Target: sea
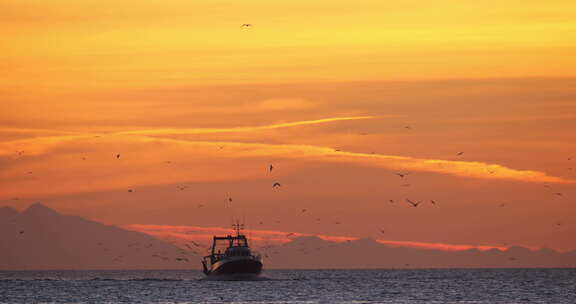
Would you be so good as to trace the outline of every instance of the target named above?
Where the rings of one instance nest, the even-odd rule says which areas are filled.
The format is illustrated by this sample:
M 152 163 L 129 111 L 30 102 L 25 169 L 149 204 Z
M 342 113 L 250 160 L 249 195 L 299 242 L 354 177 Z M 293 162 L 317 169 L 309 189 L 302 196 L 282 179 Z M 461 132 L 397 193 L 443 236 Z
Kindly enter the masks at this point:
M 207 280 L 201 272 L 194 270 L 187 271 L 163 270 L 146 271 L 142 270 L 102 271 L 0 271 L 0 303 L 217 303 L 392 303 L 397 304 L 430 303 L 507 303 L 576 304 L 576 269 L 371 269 L 367 270 L 266 270 L 259 278 L 250 280 Z

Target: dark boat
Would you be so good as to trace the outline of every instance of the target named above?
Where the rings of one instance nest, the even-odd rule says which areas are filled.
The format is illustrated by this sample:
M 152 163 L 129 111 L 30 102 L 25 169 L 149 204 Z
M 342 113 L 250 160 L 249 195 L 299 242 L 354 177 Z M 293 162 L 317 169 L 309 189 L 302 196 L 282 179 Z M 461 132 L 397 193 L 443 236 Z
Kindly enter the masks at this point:
M 229 235 L 222 237 L 214 236 L 210 255 L 204 257 L 202 261 L 203 271 L 207 276 L 256 276 L 260 274 L 263 266 L 260 256 L 252 253 L 249 247 L 247 237 L 240 233 L 244 226 L 239 224 L 232 225 L 236 231 L 236 236 Z

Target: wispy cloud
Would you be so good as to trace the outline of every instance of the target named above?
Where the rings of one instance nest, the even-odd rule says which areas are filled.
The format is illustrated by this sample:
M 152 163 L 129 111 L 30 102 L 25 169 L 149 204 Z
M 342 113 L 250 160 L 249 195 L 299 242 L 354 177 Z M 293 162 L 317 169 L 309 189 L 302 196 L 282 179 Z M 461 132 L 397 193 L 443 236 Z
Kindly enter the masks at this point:
M 127 133 L 111 133 L 107 135 L 96 135 L 92 133 L 28 138 L 0 143 L 0 156 L 21 158 L 0 173 L 0 178 L 5 179 L 0 188 L 7 195 L 39 195 L 111 190 L 129 187 L 159 185 L 158 174 L 164 176 L 162 183 L 194 182 L 251 179 L 256 175 L 240 170 L 234 170 L 234 163 L 224 172 L 216 172 L 206 167 L 202 174 L 189 175 L 189 169 L 194 167 L 198 173 L 198 162 L 208 162 L 215 159 L 230 160 L 268 158 L 353 164 L 360 166 L 416 172 L 428 172 L 476 179 L 569 184 L 575 184 L 576 180 L 553 176 L 534 170 L 520 170 L 492 163 L 419 158 L 404 156 L 343 151 L 328 147 L 312 145 L 253 143 L 248 142 L 204 141 L 177 139 L 160 136 L 171 134 L 169 129 L 162 129 Z M 201 130 L 197 132 L 244 132 L 298 126 L 346 120 L 367 119 L 372 116 L 341 117 L 283 123 L 261 126 Z M 42 171 L 45 175 L 41 185 L 34 183 L 33 179 L 18 178 L 18 174 L 27 171 Z M 71 154 L 77 155 L 85 152 L 108 157 L 95 158 L 70 166 Z M 151 166 L 152 162 L 157 163 L 166 158 L 179 161 L 179 166 L 165 167 Z M 119 150 L 130 154 L 130 158 L 123 158 L 123 162 L 109 162 Z M 192 130 L 174 130 L 183 134 Z M 24 151 L 20 156 L 17 151 Z
M 264 130 L 277 129 L 291 127 L 310 125 L 342 121 L 373 119 L 377 117 L 371 116 L 353 116 L 351 117 L 340 117 L 328 118 L 313 120 L 280 123 L 258 126 L 235 127 L 229 128 L 163 128 L 143 130 L 139 130 L 120 132 L 117 134 L 124 135 L 164 135 L 187 134 L 191 135 L 196 134 L 230 133 L 247 132 L 251 132 Z
M 232 229 L 217 227 L 185 226 L 161 225 L 128 224 L 122 226 L 122 228 L 145 233 L 158 238 L 168 240 L 181 245 L 192 241 L 200 243 L 203 246 L 207 246 L 214 235 L 224 235 L 233 234 Z M 347 236 L 340 236 L 295 232 L 251 229 L 249 232 L 256 246 L 260 247 L 264 246 L 285 244 L 291 241 L 295 238 L 307 236 L 314 236 L 324 240 L 339 243 L 357 240 L 360 238 Z M 430 242 L 402 241 L 379 239 L 376 242 L 386 245 L 396 247 L 416 248 L 446 251 L 460 251 L 473 249 L 484 250 L 497 249 L 504 250 L 508 247 L 501 246 L 483 245 L 457 244 Z

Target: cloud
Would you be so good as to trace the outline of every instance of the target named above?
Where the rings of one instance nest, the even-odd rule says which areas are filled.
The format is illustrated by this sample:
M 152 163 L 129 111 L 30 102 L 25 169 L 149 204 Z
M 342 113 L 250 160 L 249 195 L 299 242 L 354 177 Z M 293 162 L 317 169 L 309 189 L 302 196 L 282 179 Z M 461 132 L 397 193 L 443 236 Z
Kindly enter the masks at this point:
M 18 160 L 11 162 L 4 160 L 5 169 L 0 174 L 1 179 L 0 190 L 5 196 L 48 195 L 119 189 L 186 182 L 237 180 L 258 178 L 257 173 L 242 170 L 238 160 L 279 159 L 335 163 L 346 163 L 359 166 L 416 172 L 428 172 L 477 179 L 548 183 L 575 184 L 575 180 L 552 176 L 540 171 L 515 169 L 492 163 L 420 158 L 372 153 L 350 152 L 322 146 L 311 145 L 218 141 L 202 141 L 161 137 L 168 134 L 180 133 L 246 132 L 318 124 L 345 120 L 368 119 L 372 116 L 341 117 L 273 124 L 261 126 L 213 129 L 156 129 L 98 135 L 92 133 L 37 137 L 8 141 L 0 144 L 0 156 Z M 213 164 L 216 159 L 220 162 L 226 162 L 226 170 L 214 170 Z M 42 172 L 42 180 L 36 179 L 37 175 L 23 176 L 24 171 Z M 161 165 L 164 160 L 178 161 L 180 165 L 168 167 Z M 86 161 L 80 161 L 80 153 L 89 153 L 93 155 Z M 130 154 L 113 163 L 115 153 Z M 191 175 L 189 170 L 194 170 L 195 174 Z M 25 151 L 19 156 L 17 151 Z M 70 163 L 75 160 L 73 167 Z
M 371 116 L 354 116 L 350 117 L 340 117 L 328 118 L 313 120 L 291 122 L 281 123 L 259 126 L 235 127 L 229 128 L 162 128 L 143 130 L 127 131 L 116 133 L 122 135 L 166 135 L 185 134 L 189 135 L 198 134 L 229 133 L 250 132 L 283 128 L 318 124 L 342 121 L 373 119 L 377 117 Z
M 158 238 L 168 240 L 177 244 L 181 245 L 191 241 L 199 242 L 203 245 L 210 244 L 211 240 L 214 235 L 224 235 L 233 234 L 232 229 L 217 227 L 185 226 L 161 225 L 128 224 L 122 226 L 122 228 L 145 233 Z M 358 240 L 360 238 L 347 236 L 340 236 L 282 231 L 264 230 L 258 230 L 250 229 L 249 231 L 251 238 L 256 247 L 275 245 L 280 245 L 292 241 L 294 238 L 306 236 L 315 236 L 327 241 L 340 243 L 348 241 Z M 504 250 L 508 247 L 485 245 L 470 245 L 443 243 L 424 242 L 408 241 L 399 241 L 379 239 L 376 242 L 386 245 L 396 247 L 416 248 L 447 251 L 460 251 L 473 249 L 484 250 L 497 249 Z

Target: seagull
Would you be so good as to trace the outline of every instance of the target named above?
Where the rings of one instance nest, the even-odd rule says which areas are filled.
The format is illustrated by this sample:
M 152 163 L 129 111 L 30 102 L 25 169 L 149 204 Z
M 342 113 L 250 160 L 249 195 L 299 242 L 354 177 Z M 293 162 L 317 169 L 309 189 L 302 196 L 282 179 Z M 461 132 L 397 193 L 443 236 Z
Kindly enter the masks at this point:
M 228 200 L 230 202 L 232 202 L 233 201 L 231 197 L 229 197 Z
M 394 203 L 394 200 L 390 199 L 389 200 L 390 203 Z
M 280 183 L 276 182 L 275 182 L 272 187 L 275 188 L 275 187 L 279 187 L 282 185 Z
M 246 23 L 244 24 L 243 24 L 239 27 L 244 28 L 250 28 L 254 26 L 251 24 Z
M 413 206 L 413 207 L 417 207 L 422 201 L 414 202 L 409 199 L 407 199 L 405 200 Z
M 133 190 L 132 189 L 128 189 L 128 192 L 133 192 Z
M 116 158 L 119 159 L 121 155 L 122 154 L 116 154 Z
M 401 177 L 402 178 L 403 178 L 411 173 L 408 172 L 406 173 L 394 173 L 397 175 Z
M 436 205 L 436 202 L 434 200 L 430 200 L 431 204 Z
M 455 155 L 460 156 L 464 154 L 464 152 L 459 152 Z
M 269 166 L 269 172 L 272 172 L 273 168 L 273 166 L 271 163 Z

